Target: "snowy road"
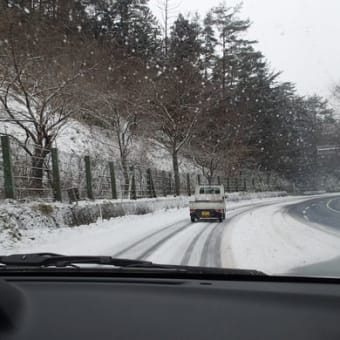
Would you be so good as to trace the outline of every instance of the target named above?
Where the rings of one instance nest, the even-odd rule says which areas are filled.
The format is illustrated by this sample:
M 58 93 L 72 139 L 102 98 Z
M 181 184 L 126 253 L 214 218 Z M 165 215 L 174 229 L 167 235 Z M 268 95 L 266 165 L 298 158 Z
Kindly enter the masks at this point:
M 311 198 L 292 198 L 288 201 L 257 207 L 238 216 L 229 223 L 222 242 L 222 251 L 223 267 L 237 267 L 258 269 L 268 273 L 287 273 L 294 269 L 294 273 L 305 274 L 305 267 L 317 263 L 332 260 L 340 255 L 340 220 L 333 221 L 337 228 L 328 224 L 330 217 L 323 209 L 322 214 L 318 215 L 318 223 L 305 218 L 303 214 L 306 210 L 302 209 L 302 217 L 295 212 L 303 207 L 329 200 L 335 201 L 337 197 L 328 195 Z
M 340 229 L 340 196 L 335 197 L 331 196 L 332 197 L 326 197 L 318 198 L 310 200 L 294 205 L 290 208 L 289 213 L 301 219 L 303 219 L 309 222 L 324 225 L 334 229 Z
M 214 220 L 201 222 L 191 223 L 187 209 L 185 209 L 185 218 L 172 224 L 166 225 L 151 233 L 147 234 L 143 237 L 125 247 L 114 252 L 113 256 L 149 260 L 156 262 L 168 263 L 186 265 L 203 266 L 222 267 L 221 251 L 223 235 L 233 217 L 254 209 L 254 205 L 249 203 L 229 211 L 228 217 L 222 224 Z M 261 206 L 269 203 L 257 203 L 255 206 Z
M 291 206 L 289 210 L 290 214 L 294 215 L 301 220 L 307 221 L 318 227 L 323 227 L 329 233 L 333 233 L 337 236 L 340 231 L 340 196 L 332 197 L 325 197 L 307 201 Z M 292 272 L 307 275 L 340 276 L 340 250 L 338 256 L 329 260 L 321 261 L 305 266 L 293 269 Z
M 296 210 L 303 205 L 315 203 L 316 198 L 287 197 L 281 198 L 246 201 L 228 204 L 227 219 L 222 223 L 214 221 L 191 223 L 187 209 L 178 209 L 156 212 L 152 214 L 137 216 L 127 216 L 76 228 L 61 228 L 57 230 L 38 229 L 27 231 L 22 241 L 0 249 L 0 253 L 29 252 L 40 252 L 44 251 L 68 254 L 96 254 L 111 255 L 117 257 L 149 260 L 160 263 L 222 267 L 231 267 L 255 269 L 270 273 L 285 273 L 295 268 L 333 259 L 340 255 L 340 228 L 330 230 L 328 226 L 308 221 L 296 215 Z

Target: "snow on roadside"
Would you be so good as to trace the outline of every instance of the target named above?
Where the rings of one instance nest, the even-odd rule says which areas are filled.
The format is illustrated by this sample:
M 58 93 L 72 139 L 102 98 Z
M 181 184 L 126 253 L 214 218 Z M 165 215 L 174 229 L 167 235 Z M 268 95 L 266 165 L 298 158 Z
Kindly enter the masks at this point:
M 245 214 L 236 216 L 230 223 L 226 233 L 224 234 L 222 254 L 224 267 L 246 268 L 255 269 L 271 274 L 277 274 L 287 272 L 293 268 L 307 265 L 331 259 L 339 255 L 340 243 L 340 235 L 331 234 L 295 219 L 287 213 L 285 207 L 295 202 L 278 203 L 273 205 L 257 208 Z M 301 201 L 300 197 L 295 203 Z
M 65 227 L 57 229 L 49 229 L 41 227 L 22 231 L 22 240 L 14 244 L 0 243 L 0 254 L 38 252 L 54 252 L 69 255 L 75 254 L 86 255 L 111 255 L 143 237 L 149 233 L 160 229 L 166 225 L 179 222 L 188 218 L 188 213 L 187 209 L 170 209 L 168 210 L 162 210 L 146 215 L 132 215 L 114 218 L 107 221 L 99 221 L 95 223 L 78 227 Z
M 166 225 L 184 220 L 189 221 L 189 215 L 188 208 L 178 209 L 162 209 L 153 213 L 145 215 L 132 215 L 113 218 L 107 221 L 100 221 L 91 224 L 78 227 L 70 227 L 48 228 L 42 223 L 30 228 L 20 229 L 21 237 L 13 242 L 13 238 L 8 235 L 0 239 L 0 254 L 48 251 L 69 254 L 111 254 L 120 247 L 128 242 L 133 243 L 134 240 L 145 236 L 150 232 L 160 229 Z M 266 199 L 259 199 L 247 200 L 240 202 L 232 202 L 227 204 L 229 210 L 262 202 L 276 202 L 279 200 L 284 200 L 287 198 L 270 198 Z
M 188 202 L 188 198 L 184 196 L 174 197 L 146 198 L 137 200 L 109 200 L 81 201 L 75 205 L 56 202 L 50 203 L 35 201 L 23 203 L 19 203 L 14 200 L 6 200 L 0 203 L 0 251 L 2 246 L 11 247 L 11 245 L 18 244 L 25 236 L 29 230 L 43 230 L 48 229 L 51 231 L 64 227 L 73 227 L 93 223 L 99 220 L 107 220 L 121 216 L 130 215 L 142 215 L 160 210 L 164 210 L 187 207 Z
M 285 191 L 279 191 L 275 192 L 271 191 L 267 191 L 263 192 L 237 192 L 227 193 L 227 201 L 232 202 L 236 202 L 244 200 L 261 199 L 267 198 L 282 197 L 287 197 L 288 193 Z

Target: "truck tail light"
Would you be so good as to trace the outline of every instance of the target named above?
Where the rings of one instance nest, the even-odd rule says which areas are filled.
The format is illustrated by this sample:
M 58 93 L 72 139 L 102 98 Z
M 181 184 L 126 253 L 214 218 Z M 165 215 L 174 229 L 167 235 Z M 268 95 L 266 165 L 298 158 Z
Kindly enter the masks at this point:
M 196 211 L 194 209 L 190 209 L 190 213 L 192 213 Z

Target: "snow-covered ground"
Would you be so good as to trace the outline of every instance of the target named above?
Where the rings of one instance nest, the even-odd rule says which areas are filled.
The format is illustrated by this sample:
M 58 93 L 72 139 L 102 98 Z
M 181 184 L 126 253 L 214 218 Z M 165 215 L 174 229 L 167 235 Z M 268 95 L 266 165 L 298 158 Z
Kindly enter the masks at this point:
M 141 258 L 163 263 L 249 268 L 260 270 L 269 273 L 284 273 L 293 268 L 331 259 L 339 255 L 340 243 L 340 233 L 329 233 L 324 229 L 305 224 L 287 214 L 286 206 L 307 199 L 300 197 L 285 197 L 248 200 L 228 203 L 228 219 L 223 223 L 210 222 L 190 223 L 187 208 L 156 211 L 150 214 L 125 216 L 95 223 L 90 225 L 71 228 L 48 229 L 41 227 L 23 231 L 22 240 L 14 244 L 0 244 L 0 253 L 53 252 L 68 254 L 99 254 L 130 258 Z
M 132 215 L 114 218 L 108 221 L 99 221 L 93 224 L 76 227 L 65 227 L 57 229 L 51 229 L 41 226 L 27 230 L 22 230 L 22 240 L 14 244 L 12 242 L 7 244 L 2 243 L 0 246 L 0 253 L 27 252 L 56 252 L 66 254 L 93 254 L 112 255 L 114 251 L 120 247 L 133 242 L 147 235 L 151 232 L 157 231 L 166 225 L 182 221 L 188 214 L 187 209 L 180 209 L 162 210 L 146 215 Z
M 119 160 L 119 152 L 118 143 L 115 138 L 113 132 L 107 129 L 102 128 L 85 124 L 73 119 L 69 119 L 66 125 L 62 128 L 57 137 L 54 146 L 59 149 L 60 162 L 69 162 L 73 154 L 80 158 L 86 155 L 90 155 L 94 159 L 100 159 L 104 161 L 111 160 Z M 133 163 L 155 168 L 159 170 L 163 170 L 168 171 L 172 169 L 171 155 L 162 148 L 150 143 L 143 138 L 137 137 L 134 142 L 131 148 L 130 159 Z M 15 124 L 8 122 L 1 122 L 0 127 L 0 133 L 12 135 L 22 141 L 26 140 L 26 135 L 25 131 Z M 180 168 L 184 172 L 197 170 L 192 163 L 184 158 L 180 158 Z M 0 119 L 6 117 L 0 112 Z M 25 110 L 25 108 L 18 107 L 17 110 Z
M 182 208 L 188 206 L 188 197 L 184 196 L 175 197 L 167 196 L 169 197 L 147 198 L 136 200 L 120 199 L 122 200 L 110 200 L 80 201 L 76 204 L 69 204 L 57 202 L 49 203 L 42 201 L 36 201 L 20 203 L 14 200 L 10 200 L 0 201 L 0 249 L 12 248 L 16 244 L 22 240 L 28 239 L 32 239 L 31 233 L 45 234 L 50 233 L 57 229 L 82 225 L 93 223 L 101 219 L 107 220 L 116 217 L 128 215 L 141 215 L 161 210 L 176 209 Z
M 290 199 L 289 203 L 283 202 L 261 207 L 257 207 L 245 213 L 235 216 L 229 223 L 222 242 L 222 252 L 223 266 L 230 267 L 256 268 L 267 273 L 284 273 L 290 271 L 291 269 L 329 260 L 339 256 L 340 252 L 340 233 L 333 229 L 331 232 L 321 225 L 317 225 L 301 221 L 289 215 L 286 208 L 288 204 L 297 203 L 306 200 L 306 198 Z

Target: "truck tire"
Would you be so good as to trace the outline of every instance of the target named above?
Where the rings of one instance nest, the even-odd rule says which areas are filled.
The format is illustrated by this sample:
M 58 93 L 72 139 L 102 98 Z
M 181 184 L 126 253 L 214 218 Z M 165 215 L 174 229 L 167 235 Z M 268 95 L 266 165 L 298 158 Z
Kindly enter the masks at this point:
M 195 218 L 193 217 L 191 217 L 191 222 L 195 223 L 193 222 L 195 222 Z

